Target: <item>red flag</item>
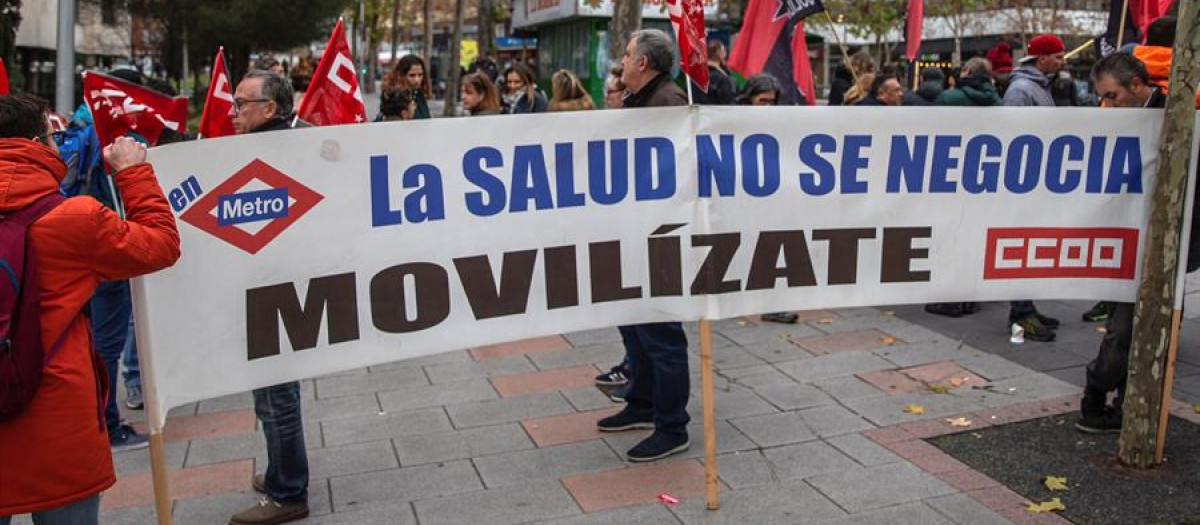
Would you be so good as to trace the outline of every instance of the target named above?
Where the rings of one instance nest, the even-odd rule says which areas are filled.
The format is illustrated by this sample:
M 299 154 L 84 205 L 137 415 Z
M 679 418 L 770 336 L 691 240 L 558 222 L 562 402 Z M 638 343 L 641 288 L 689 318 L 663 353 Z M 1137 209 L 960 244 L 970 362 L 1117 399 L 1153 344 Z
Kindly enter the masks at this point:
M 766 73 L 778 80 L 783 88 L 779 101 L 779 105 L 791 105 L 797 103 L 799 91 L 803 91 L 810 105 L 815 103 L 816 95 L 813 90 L 812 76 L 802 22 L 794 22 L 785 10 L 784 15 L 779 14 L 784 5 L 780 0 L 751 0 L 748 5 L 739 37 L 735 42 L 728 61 L 730 67 L 745 77 Z
M 10 93 L 9 78 L 5 65 L 2 59 L 0 59 L 0 95 L 7 95 Z
M 200 138 L 211 138 L 234 135 L 235 131 L 230 113 L 233 105 L 233 94 L 223 56 L 223 47 L 220 47 L 214 62 L 211 78 L 199 130 Z
M 795 27 L 792 43 L 793 71 L 793 80 L 796 88 L 804 93 L 807 106 L 815 105 L 816 99 L 813 77 L 805 33 L 803 29 L 803 22 L 798 22 Z
M 117 138 L 131 132 L 141 135 L 151 146 L 156 144 L 163 129 L 170 128 L 181 133 L 185 132 L 188 115 L 188 100 L 184 97 L 170 97 L 148 88 L 109 76 L 89 71 L 83 74 L 83 89 L 84 101 L 92 115 L 98 137 L 103 148 Z
M 1145 35 L 1149 25 L 1156 20 L 1166 14 L 1169 10 L 1173 0 L 1129 0 L 1129 11 L 1132 17 L 1140 35 Z M 1122 0 L 1114 0 L 1114 2 L 1119 4 Z M 1130 32 L 1127 28 L 1126 33 Z
M 906 51 L 905 56 L 909 61 L 918 59 L 922 36 L 923 12 L 923 0 L 909 0 L 906 22 Z
M 300 118 L 316 126 L 322 126 L 366 122 L 365 108 L 358 84 L 356 69 L 343 29 L 343 21 L 339 19 L 319 64 L 313 75 L 299 111 Z
M 703 92 L 707 92 L 709 81 L 708 61 L 705 36 L 703 0 L 666 0 L 667 9 L 680 51 L 682 66 L 687 75 Z

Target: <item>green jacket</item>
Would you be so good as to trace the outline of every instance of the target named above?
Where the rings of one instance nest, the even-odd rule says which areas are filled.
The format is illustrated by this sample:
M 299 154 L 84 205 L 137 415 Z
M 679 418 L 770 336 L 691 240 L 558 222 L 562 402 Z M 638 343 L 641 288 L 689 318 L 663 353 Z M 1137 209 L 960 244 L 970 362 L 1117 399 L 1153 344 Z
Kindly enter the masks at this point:
M 1003 105 L 1003 99 L 999 96 L 991 82 L 983 79 L 977 80 L 971 77 L 961 78 L 958 85 L 955 89 L 943 91 L 935 101 L 935 105 L 942 106 L 998 106 Z

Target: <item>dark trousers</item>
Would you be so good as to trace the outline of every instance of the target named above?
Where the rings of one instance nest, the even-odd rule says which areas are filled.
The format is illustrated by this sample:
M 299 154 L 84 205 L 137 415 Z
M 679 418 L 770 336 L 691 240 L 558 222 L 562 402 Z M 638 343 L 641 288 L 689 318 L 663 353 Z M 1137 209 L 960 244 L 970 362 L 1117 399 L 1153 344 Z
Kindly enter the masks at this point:
M 299 382 L 292 382 L 254 390 L 253 394 L 256 414 L 262 424 L 267 446 L 268 464 L 265 476 L 265 484 L 268 494 L 274 501 L 282 503 L 306 502 L 309 476 L 301 412 L 301 396 Z
M 625 348 L 633 363 L 633 374 L 631 387 L 626 397 L 627 409 L 635 416 L 653 419 L 657 431 L 669 434 L 687 435 L 686 426 L 690 420 L 687 410 L 690 387 L 686 335 L 680 322 L 667 323 L 654 323 L 619 327 Z
M 120 424 L 120 415 L 117 403 L 117 386 L 118 370 L 130 331 L 130 321 L 132 310 L 130 290 L 128 281 L 100 282 L 89 302 L 89 312 L 95 350 L 102 360 L 107 373 L 109 394 L 105 408 L 105 417 L 109 436 L 114 435 Z
M 1128 361 L 1133 331 L 1134 303 L 1110 302 L 1105 304 L 1110 312 L 1105 326 L 1106 331 L 1097 355 L 1087 366 L 1086 385 L 1081 408 L 1084 415 L 1099 415 L 1104 411 L 1108 394 L 1114 390 L 1119 392 L 1113 407 L 1119 411 L 1122 403 L 1128 372 Z
M 1033 301 L 1010 301 L 1010 310 L 1009 321 L 1014 322 L 1033 314 L 1038 313 Z

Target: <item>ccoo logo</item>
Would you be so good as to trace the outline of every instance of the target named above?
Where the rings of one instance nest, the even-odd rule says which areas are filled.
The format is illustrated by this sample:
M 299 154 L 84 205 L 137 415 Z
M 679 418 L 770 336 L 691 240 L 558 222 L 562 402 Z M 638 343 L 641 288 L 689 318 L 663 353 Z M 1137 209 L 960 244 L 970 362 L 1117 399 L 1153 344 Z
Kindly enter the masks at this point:
M 276 238 L 324 198 L 320 195 L 257 158 L 202 198 L 181 215 L 180 219 L 250 254 L 255 254 Z

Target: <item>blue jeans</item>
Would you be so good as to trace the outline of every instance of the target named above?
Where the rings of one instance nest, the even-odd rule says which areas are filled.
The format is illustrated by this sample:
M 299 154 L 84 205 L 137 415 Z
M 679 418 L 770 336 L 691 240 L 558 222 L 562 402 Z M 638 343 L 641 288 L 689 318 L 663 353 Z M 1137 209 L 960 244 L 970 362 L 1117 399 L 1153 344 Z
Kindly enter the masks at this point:
M 124 370 L 122 373 L 123 381 L 127 389 L 135 387 L 140 389 L 141 385 L 139 357 L 137 351 L 137 344 L 133 318 L 131 314 L 125 346 L 122 353 L 121 363 Z
M 93 497 L 64 505 L 54 509 L 32 513 L 32 520 L 35 525 L 98 525 L 100 495 L 98 494 Z M 0 517 L 0 525 L 10 525 L 12 516 Z
M 97 288 L 89 303 L 90 318 L 95 348 L 104 364 L 108 378 L 108 388 L 109 394 L 105 410 L 105 417 L 109 436 L 114 435 L 120 424 L 120 415 L 116 400 L 116 389 L 119 366 L 130 331 L 130 321 L 132 310 L 130 290 L 128 281 L 102 282 Z
M 308 466 L 301 413 L 301 398 L 299 382 L 292 382 L 254 390 L 253 394 L 256 415 L 262 423 L 268 454 L 268 464 L 265 476 L 265 485 L 269 497 L 279 503 L 303 503 L 307 501 L 307 488 L 309 480 Z
M 653 418 L 657 432 L 687 436 L 686 424 L 691 420 L 686 410 L 690 391 L 690 378 L 688 366 L 687 337 L 680 322 L 668 323 L 654 323 L 619 327 L 625 348 L 633 363 L 633 372 L 630 389 L 626 397 L 627 406 L 626 410 L 636 417 Z

